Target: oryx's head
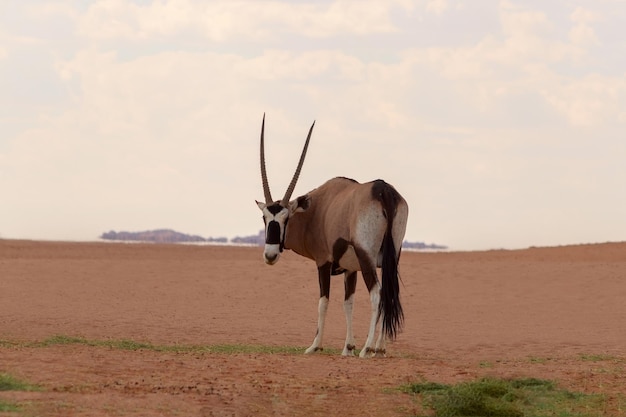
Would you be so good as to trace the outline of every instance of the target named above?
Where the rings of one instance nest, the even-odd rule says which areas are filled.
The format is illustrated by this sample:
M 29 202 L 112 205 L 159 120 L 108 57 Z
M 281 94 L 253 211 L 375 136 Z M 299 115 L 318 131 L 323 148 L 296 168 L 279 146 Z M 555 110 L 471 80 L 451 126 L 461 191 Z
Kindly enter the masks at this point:
M 314 121 L 310 129 L 295 173 L 287 190 L 281 201 L 274 201 L 271 195 L 268 182 L 265 164 L 264 149 L 264 124 L 265 116 L 264 114 L 262 125 L 260 140 L 260 154 L 261 174 L 263 187 L 265 198 L 265 203 L 257 201 L 257 205 L 263 211 L 263 218 L 265 225 L 265 244 L 263 257 L 266 263 L 271 265 L 277 262 L 280 254 L 284 248 L 286 231 L 289 217 L 296 212 L 308 209 L 308 197 L 301 197 L 291 202 L 289 201 L 293 192 L 301 170 L 305 157 L 311 135 L 315 123 Z

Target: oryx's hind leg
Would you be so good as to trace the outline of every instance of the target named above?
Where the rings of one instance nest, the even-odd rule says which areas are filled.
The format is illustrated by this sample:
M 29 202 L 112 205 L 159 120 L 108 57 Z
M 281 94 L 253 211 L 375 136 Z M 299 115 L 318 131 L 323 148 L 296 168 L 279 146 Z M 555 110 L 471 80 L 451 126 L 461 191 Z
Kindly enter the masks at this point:
M 375 351 L 374 356 L 379 357 L 386 357 L 386 339 L 387 339 L 385 334 L 381 329 L 380 333 L 377 339 Z M 382 322 L 382 318 L 381 316 L 381 320 Z
M 305 353 L 309 354 L 323 349 L 322 343 L 325 319 L 328 307 L 330 287 L 331 269 L 332 263 L 327 263 L 317 268 L 318 269 L 320 292 L 320 296 L 318 304 L 318 320 L 317 333 L 311 346 L 306 349 Z
M 355 354 L 355 343 L 352 328 L 352 316 L 355 292 L 357 280 L 357 272 L 353 272 L 347 271 L 344 278 L 345 294 L 344 302 L 343 306 L 346 318 L 346 323 L 347 329 L 345 345 L 343 350 L 342 355 L 347 356 L 351 356 Z
M 374 347 L 374 340 L 379 318 L 380 290 L 381 288 L 378 279 L 376 269 L 376 263 L 368 256 L 367 252 L 355 248 L 361 269 L 362 274 L 367 288 L 370 295 L 371 313 L 368 335 L 364 346 L 360 353 L 360 357 L 366 357 L 373 356 L 376 351 Z

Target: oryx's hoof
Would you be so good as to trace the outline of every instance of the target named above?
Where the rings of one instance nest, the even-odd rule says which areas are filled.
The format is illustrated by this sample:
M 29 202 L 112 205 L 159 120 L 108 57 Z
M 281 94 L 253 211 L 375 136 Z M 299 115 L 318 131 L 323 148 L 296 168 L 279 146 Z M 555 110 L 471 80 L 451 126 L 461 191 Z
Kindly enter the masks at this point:
M 343 356 L 355 356 L 356 346 L 352 344 L 347 344 L 344 348 L 343 352 L 342 353 Z
M 386 349 L 376 348 L 378 349 L 374 349 L 374 352 L 373 357 L 386 357 Z
M 314 353 L 319 351 L 323 351 L 323 347 L 319 347 L 311 346 L 305 350 L 305 354 L 309 354 Z
M 375 349 L 370 347 L 364 347 L 361 351 L 359 355 L 361 358 L 365 358 L 370 357 L 375 353 Z
M 359 356 L 362 358 L 373 357 L 386 357 L 386 350 L 383 348 L 376 348 L 366 347 L 361 351 Z

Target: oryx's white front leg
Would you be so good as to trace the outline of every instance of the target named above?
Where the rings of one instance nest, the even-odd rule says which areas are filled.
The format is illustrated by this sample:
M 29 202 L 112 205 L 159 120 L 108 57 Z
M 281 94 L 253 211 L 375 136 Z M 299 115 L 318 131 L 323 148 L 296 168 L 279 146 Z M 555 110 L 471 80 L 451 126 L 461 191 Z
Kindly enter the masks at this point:
M 343 306 L 346 318 L 347 331 L 346 335 L 346 339 L 342 355 L 347 356 L 353 356 L 356 348 L 352 329 L 352 316 L 354 301 L 354 293 L 344 300 L 344 304 Z
M 324 327 L 325 319 L 328 307 L 329 298 L 325 296 L 320 297 L 318 305 L 318 323 L 317 332 L 313 343 L 310 347 L 306 349 L 305 353 L 307 354 L 315 352 L 322 349 L 322 343 Z
M 380 297 L 380 284 L 377 282 L 372 288 L 370 292 L 370 298 L 372 311 L 371 316 L 369 330 L 366 342 L 364 346 L 359 355 L 362 358 L 370 356 L 375 352 L 374 347 L 374 339 L 378 320 Z

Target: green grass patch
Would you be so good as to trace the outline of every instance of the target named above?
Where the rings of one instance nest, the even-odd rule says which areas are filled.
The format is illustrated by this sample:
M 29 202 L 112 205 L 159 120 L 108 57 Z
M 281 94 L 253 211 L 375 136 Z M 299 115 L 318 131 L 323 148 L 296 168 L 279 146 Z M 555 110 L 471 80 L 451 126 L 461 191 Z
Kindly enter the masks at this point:
M 521 417 L 530 416 L 589 417 L 603 415 L 606 408 L 606 401 L 603 395 L 575 393 L 564 390 L 558 389 L 552 381 L 531 378 L 507 380 L 490 378 L 483 378 L 475 381 L 461 383 L 454 385 L 447 385 L 430 382 L 424 382 L 412 384 L 402 387 L 403 392 L 415 394 L 422 402 L 425 408 L 430 411 L 430 416 L 443 417 L 467 417 L 476 416 Z
M 15 346 L 15 343 L 14 343 L 10 341 L 4 340 L 0 340 L 0 348 L 10 348 Z
M 0 391 L 38 391 L 42 389 L 39 386 L 28 383 L 17 378 L 9 374 L 5 373 L 0 373 Z
M 620 362 L 620 359 L 615 356 L 604 354 L 581 354 L 579 358 L 583 361 L 598 362 L 603 361 Z
M 161 345 L 136 341 L 125 339 L 117 339 L 95 340 L 78 337 L 58 335 L 38 342 L 25 342 L 23 343 L 0 340 L 0 347 L 18 347 L 41 348 L 56 346 L 73 345 L 81 345 L 85 346 L 135 351 L 141 350 L 168 353 L 205 353 L 228 354 L 300 354 L 304 353 L 305 348 L 301 347 L 285 346 L 272 346 L 248 344 L 226 344 L 204 345 Z M 328 349 L 317 354 L 338 354 L 341 352 L 336 349 Z
M 18 404 L 0 399 L 0 412 L 16 412 L 20 411 L 20 408 Z
M 102 347 L 123 350 L 131 350 L 135 351 L 140 350 L 165 351 L 175 351 L 179 346 L 162 346 L 139 342 L 126 339 L 114 340 L 116 339 L 98 340 L 92 340 L 80 337 L 76 337 L 61 335 L 56 335 L 42 341 L 23 344 L 26 347 L 45 347 L 69 345 L 79 345 L 95 347 Z M 192 347 L 185 347 L 190 351 Z
M 7 373 L 0 372 L 0 391 L 41 391 L 42 388 L 19 379 Z M 0 412 L 17 412 L 21 411 L 20 404 L 10 401 L 0 399 Z

